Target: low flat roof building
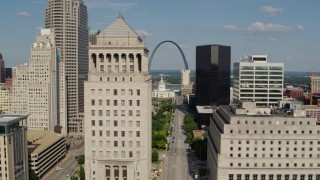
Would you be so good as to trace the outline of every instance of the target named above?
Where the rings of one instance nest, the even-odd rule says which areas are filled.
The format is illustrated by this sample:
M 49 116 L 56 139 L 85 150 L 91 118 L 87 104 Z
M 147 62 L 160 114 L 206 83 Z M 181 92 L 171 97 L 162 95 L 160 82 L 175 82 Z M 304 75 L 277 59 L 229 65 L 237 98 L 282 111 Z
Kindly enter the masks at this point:
M 266 180 L 272 179 L 283 180 L 320 179 L 320 152 L 319 154 L 320 142 L 319 138 L 320 132 L 320 126 L 316 126 L 316 118 L 311 117 L 307 117 L 304 110 L 295 110 L 290 114 L 283 113 L 280 109 L 262 109 L 256 108 L 255 102 L 240 102 L 240 104 L 234 105 L 223 105 L 214 110 L 210 120 L 210 128 L 208 138 L 208 157 L 207 161 L 210 180 Z
M 27 130 L 28 147 L 29 169 L 34 170 L 38 177 L 43 177 L 47 171 L 48 171 L 58 163 L 66 154 L 66 140 L 64 135 L 59 134 L 47 131 Z
M 29 180 L 28 173 L 28 169 L 26 135 L 26 122 L 28 115 L 18 115 L 0 114 L 0 180 L 9 180 L 13 179 L 18 180 Z

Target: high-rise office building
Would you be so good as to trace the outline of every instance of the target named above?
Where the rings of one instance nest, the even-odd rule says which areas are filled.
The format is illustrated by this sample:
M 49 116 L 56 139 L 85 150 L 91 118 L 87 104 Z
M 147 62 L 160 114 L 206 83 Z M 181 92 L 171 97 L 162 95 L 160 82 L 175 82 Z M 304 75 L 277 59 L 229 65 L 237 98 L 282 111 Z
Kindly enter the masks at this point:
M 48 0 L 45 17 L 45 28 L 54 28 L 56 35 L 56 47 L 61 51 L 60 60 L 61 58 L 60 71 L 60 94 L 59 98 L 60 106 L 59 123 L 62 128 L 62 133 L 78 134 L 78 135 L 82 134 L 83 112 L 84 105 L 83 94 L 83 82 L 87 79 L 88 67 L 88 25 L 87 8 L 82 0 Z
M 240 180 L 238 179 L 261 180 L 280 179 L 285 180 L 320 179 L 320 152 L 319 154 L 320 142 L 319 138 L 320 130 L 320 126 L 316 124 L 316 118 L 306 116 L 305 110 L 294 110 L 292 114 L 283 113 L 280 109 L 272 110 L 269 108 L 256 108 L 255 102 L 240 102 L 240 104 L 234 105 L 224 105 L 214 108 L 210 121 L 210 128 L 208 138 L 208 143 L 207 160 L 209 176 L 209 180 Z
M 231 52 L 231 46 L 213 45 L 205 45 L 203 46 L 197 46 L 196 49 L 196 105 L 204 106 L 207 105 L 211 105 L 230 104 L 230 74 Z
M 5 83 L 5 75 L 6 77 L 5 70 L 5 65 L 2 54 L 0 52 L 0 83 Z
M 283 99 L 284 65 L 283 63 L 271 63 L 267 61 L 267 55 L 252 55 L 247 58 L 243 59 L 238 62 L 234 63 L 234 70 L 233 77 L 234 75 L 233 99 L 236 100 L 255 101 L 258 106 L 263 106 L 267 107 L 271 105 L 276 105 L 279 101 Z
M 7 180 L 13 180 L 11 179 L 20 180 L 29 180 L 28 171 L 28 162 L 27 141 L 27 137 L 26 133 L 27 127 L 26 128 L 27 115 L 10 115 L 0 114 L 0 174 L 0 179 Z
M 35 130 L 49 130 L 53 131 L 57 123 L 58 113 L 57 109 L 58 105 L 58 63 L 59 65 L 58 53 L 55 44 L 55 34 L 53 29 L 41 29 L 41 33 L 36 38 L 36 42 L 32 44 L 31 51 L 31 56 L 28 64 L 23 65 L 13 68 L 13 82 L 11 108 L 11 113 L 18 114 L 30 114 L 28 118 L 28 128 Z
M 89 46 L 89 69 L 88 80 L 85 84 L 85 158 L 86 179 L 94 179 L 98 180 L 107 179 L 125 179 L 129 180 L 146 179 L 150 179 L 151 163 L 151 134 L 152 90 L 151 92 L 152 81 L 151 76 L 148 71 L 148 50 L 142 40 L 132 28 L 131 28 L 120 14 L 115 21 L 100 33 L 97 37 L 97 44 Z

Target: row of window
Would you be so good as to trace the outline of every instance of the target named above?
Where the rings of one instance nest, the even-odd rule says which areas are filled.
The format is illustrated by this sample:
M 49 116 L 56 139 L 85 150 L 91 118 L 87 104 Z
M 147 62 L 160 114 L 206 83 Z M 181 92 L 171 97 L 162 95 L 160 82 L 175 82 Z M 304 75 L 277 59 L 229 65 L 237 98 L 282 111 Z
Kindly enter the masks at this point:
M 129 96 L 140 96 L 141 94 L 141 93 L 140 89 L 136 89 L 134 94 L 134 89 L 112 89 L 114 90 L 109 89 L 105 89 L 105 93 L 104 91 L 103 93 L 104 90 L 102 89 L 98 89 L 97 91 L 97 95 L 101 96 L 103 95 L 107 95 L 107 96 L 111 95 L 115 96 L 119 95 L 124 96 L 126 95 L 126 91 Z M 91 89 L 91 95 L 96 95 L 96 89 Z M 111 93 L 112 91 L 112 95 Z
M 271 125 L 272 123 L 272 122 L 270 119 L 269 121 L 263 120 L 237 120 L 237 124 L 258 124 L 260 123 L 262 125 L 269 123 L 267 124 Z M 273 121 L 277 123 L 277 125 L 287 125 L 288 123 L 289 122 L 285 120 L 283 121 Z M 310 125 L 310 121 L 299 121 L 299 125 Z M 290 122 L 292 123 L 290 124 L 294 125 L 298 125 L 298 122 L 294 120 Z
M 230 144 L 236 144 L 237 141 L 239 143 L 237 144 L 242 144 L 242 142 L 245 142 L 246 144 L 250 144 L 250 142 L 254 142 L 255 145 L 260 144 L 260 143 L 264 145 L 265 144 L 269 144 L 271 145 L 276 144 L 277 141 L 279 145 L 284 144 L 284 141 L 286 145 L 295 145 L 300 144 L 304 145 L 307 144 L 308 141 L 303 141 L 305 140 L 299 141 L 296 140 L 292 141 L 287 141 L 277 140 L 279 141 L 273 140 L 259 140 L 261 141 L 256 140 L 252 141 L 248 140 L 242 140 L 244 141 L 238 140 L 230 140 Z M 310 146 L 311 145 L 316 144 L 316 142 L 317 142 L 318 145 L 320 145 L 320 141 L 314 141 L 309 141 Z M 300 143 L 297 142 L 302 142 Z
M 104 131 L 100 130 L 98 132 L 98 129 L 96 134 L 96 130 L 92 130 L 91 132 L 91 136 L 94 136 L 92 137 L 96 136 L 97 133 L 97 136 L 102 137 L 104 133 L 102 132 Z M 125 136 L 125 131 L 113 131 L 113 137 L 119 137 L 120 135 L 118 134 L 122 134 L 121 135 L 121 137 L 125 137 L 126 135 Z M 105 130 L 105 135 L 106 137 L 110 137 L 111 135 L 111 131 L 107 130 L 106 132 Z M 128 137 L 131 137 L 129 138 L 133 137 L 133 131 L 129 131 L 128 133 Z M 136 133 L 135 137 L 140 137 L 141 133 L 140 135 L 140 131 L 136 131 L 135 135 Z
M 103 120 L 97 120 L 97 126 L 101 126 L 100 127 L 104 126 Z M 117 120 L 113 120 L 113 127 L 118 127 L 119 121 Z M 110 122 L 111 122 L 110 120 L 106 120 L 105 125 L 106 127 L 110 127 Z M 96 126 L 96 120 L 91 120 L 91 126 Z M 123 119 L 121 122 L 121 126 L 123 127 L 125 126 L 125 122 Z M 136 127 L 140 127 L 140 121 L 136 121 Z M 129 121 L 129 126 L 132 127 L 132 121 Z
M 235 133 L 233 129 L 231 129 L 230 132 L 230 134 L 235 134 L 233 133 L 242 134 L 240 133 L 247 134 L 303 134 L 307 133 L 311 134 L 315 133 L 320 134 L 320 133 L 319 129 L 317 132 L 311 130 L 307 131 L 303 130 L 289 130 L 291 131 L 287 130 L 283 131 L 279 130 L 278 131 L 270 130 L 262 130 L 258 132 L 258 130 L 245 130 L 245 132 L 243 132 L 243 130 L 238 129 L 237 133 L 236 131 Z
M 298 176 L 299 178 L 299 180 L 320 180 L 320 174 L 312 175 L 314 174 L 305 174 L 307 175 L 301 174 L 302 175 L 295 174 L 291 175 L 287 174 L 284 175 L 280 174 L 275 175 L 273 174 L 260 174 L 262 175 L 254 174 L 253 175 L 247 174 L 229 174 L 228 177 L 229 180 L 242 180 L 242 178 L 245 180 L 258 180 L 258 176 L 260 176 L 260 180 L 298 180 Z
M 126 104 L 125 100 L 115 100 L 111 101 L 108 99 L 106 100 L 105 101 L 105 106 L 110 106 L 112 101 L 112 105 L 115 106 L 121 105 L 122 106 L 126 106 Z M 134 106 L 132 105 L 139 106 L 140 106 L 141 103 L 140 100 L 136 100 L 134 105 L 134 100 L 127 100 L 127 105 L 130 106 Z M 104 104 L 103 105 L 103 101 L 104 100 L 100 99 L 97 101 L 99 106 L 103 106 Z M 96 100 L 94 99 L 91 100 L 91 105 L 94 106 L 96 105 Z
M 115 158 L 134 158 L 133 153 L 133 151 L 129 151 L 127 155 L 126 156 L 126 152 L 124 151 L 118 152 L 120 151 L 113 151 L 112 157 L 111 156 L 112 151 L 111 153 L 111 151 L 107 151 L 104 153 L 103 151 L 99 151 L 97 155 L 96 152 L 97 151 L 92 151 L 92 157 L 100 157 Z M 137 151 L 136 154 L 136 158 L 140 158 L 140 151 Z
M 298 158 L 298 154 L 293 154 L 291 157 L 289 154 L 285 154 L 285 156 L 280 154 L 277 154 L 277 157 L 274 153 L 270 153 L 268 157 L 265 153 L 260 154 L 262 155 L 258 157 L 257 153 L 251 154 L 251 157 L 247 152 L 245 157 L 250 158 L 248 157 L 261 158 L 285 158 L 283 157 L 288 158 Z M 308 158 L 320 158 L 320 154 L 314 155 L 316 154 L 309 154 Z M 238 156 L 234 156 L 231 152 L 230 155 L 230 157 L 242 157 L 241 154 L 242 153 L 235 154 Z M 305 155 L 306 154 L 301 154 L 301 156 L 299 158 L 306 158 Z
M 111 147 L 112 144 L 112 147 L 126 147 L 126 142 L 127 141 L 105 141 L 105 146 L 102 140 L 101 139 L 97 145 L 99 145 L 99 147 L 104 147 L 102 146 Z M 127 142 L 128 144 L 127 146 L 129 147 L 133 147 L 133 141 L 129 141 Z M 93 139 L 91 143 L 92 147 L 95 147 L 96 145 L 96 141 L 94 140 Z M 140 147 L 140 141 L 136 141 L 136 143 L 135 147 Z
M 105 112 L 105 116 L 118 116 L 118 110 L 114 110 L 113 109 L 113 114 L 111 114 L 112 111 L 110 110 L 106 110 Z M 97 116 L 104 116 L 103 111 L 104 110 L 97 110 L 98 113 Z M 126 112 L 125 112 L 126 110 L 119 110 L 121 116 L 126 116 Z M 127 110 L 127 114 L 129 116 L 134 116 L 133 114 L 133 110 Z M 96 116 L 96 110 L 91 110 L 91 116 Z M 140 116 L 140 110 L 136 110 L 135 116 Z

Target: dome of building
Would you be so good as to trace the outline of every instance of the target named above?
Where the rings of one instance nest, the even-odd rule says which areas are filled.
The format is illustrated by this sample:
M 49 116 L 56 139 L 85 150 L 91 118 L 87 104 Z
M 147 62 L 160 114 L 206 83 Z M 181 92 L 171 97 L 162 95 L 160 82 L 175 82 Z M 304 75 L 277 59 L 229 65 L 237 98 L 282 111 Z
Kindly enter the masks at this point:
M 90 29 L 89 31 L 89 35 L 98 35 L 100 31 L 96 29 Z
M 158 91 L 162 92 L 166 91 L 166 85 L 164 81 L 163 82 L 163 77 L 161 74 L 161 80 L 159 82 L 158 87 Z

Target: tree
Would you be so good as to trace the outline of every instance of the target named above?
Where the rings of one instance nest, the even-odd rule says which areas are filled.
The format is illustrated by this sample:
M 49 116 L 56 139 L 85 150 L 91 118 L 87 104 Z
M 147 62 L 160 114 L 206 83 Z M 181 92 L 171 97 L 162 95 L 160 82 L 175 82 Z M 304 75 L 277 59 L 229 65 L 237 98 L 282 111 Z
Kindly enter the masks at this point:
M 78 177 L 76 176 L 70 176 L 70 180 L 78 180 Z
M 157 150 L 155 149 L 153 149 L 152 152 L 152 162 L 158 162 L 159 160 L 159 154 Z
M 77 159 L 77 163 L 80 165 L 84 164 L 85 160 L 85 156 L 83 155 L 79 155 Z
M 39 178 L 35 172 L 34 170 L 30 170 L 29 173 L 29 180 L 38 180 Z
M 85 172 L 83 167 L 81 166 L 80 165 L 79 173 L 78 174 L 80 178 L 80 180 L 85 180 Z
M 205 160 L 207 157 L 207 139 L 205 138 L 206 139 L 202 139 L 196 138 L 198 139 L 193 139 L 193 140 L 191 144 L 191 148 L 194 150 L 197 157 L 201 158 L 201 160 Z

